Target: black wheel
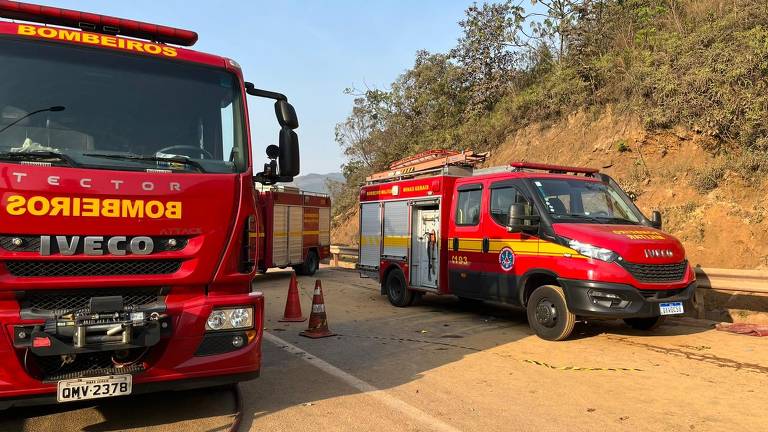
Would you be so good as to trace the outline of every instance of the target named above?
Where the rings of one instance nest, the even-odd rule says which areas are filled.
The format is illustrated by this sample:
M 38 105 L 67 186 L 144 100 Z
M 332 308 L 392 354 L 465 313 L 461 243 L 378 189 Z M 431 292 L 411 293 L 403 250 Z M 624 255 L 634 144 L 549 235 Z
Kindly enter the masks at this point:
M 527 305 L 527 317 L 530 326 L 539 337 L 546 340 L 555 341 L 560 341 L 565 339 L 572 333 L 575 323 L 575 315 L 568 310 L 566 300 L 562 288 L 552 285 L 545 285 L 534 290 L 529 299 Z
M 267 269 L 265 269 L 259 268 L 258 270 L 257 268 L 257 273 L 262 275 L 267 273 Z
M 385 291 L 391 304 L 397 307 L 407 307 L 412 303 L 414 296 L 414 292 L 408 289 L 404 276 L 400 270 L 394 270 L 389 273 L 385 282 Z
M 659 327 L 666 320 L 666 316 L 656 316 L 658 317 L 636 318 L 628 318 L 624 319 L 624 322 L 633 329 L 647 331 L 653 330 Z
M 297 274 L 311 276 L 315 274 L 319 267 L 319 259 L 316 252 L 314 250 L 310 250 L 307 254 L 304 262 L 300 265 L 295 266 L 294 269 Z

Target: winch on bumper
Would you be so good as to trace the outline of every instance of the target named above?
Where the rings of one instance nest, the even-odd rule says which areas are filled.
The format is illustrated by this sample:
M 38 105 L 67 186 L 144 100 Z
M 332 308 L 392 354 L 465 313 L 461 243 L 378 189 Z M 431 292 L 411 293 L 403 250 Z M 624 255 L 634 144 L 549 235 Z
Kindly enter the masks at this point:
M 626 284 L 597 282 L 585 280 L 565 279 L 558 279 L 565 293 L 568 309 L 577 316 L 597 318 L 642 318 L 660 316 L 660 303 L 679 302 L 687 303 L 692 299 L 697 285 L 696 281 L 677 289 L 642 290 Z
M 21 317 L 25 320 L 45 320 L 44 324 L 18 325 L 13 327 L 13 344 L 15 348 L 28 349 L 35 357 L 56 361 L 62 361 L 62 365 L 73 362 L 80 355 L 102 352 L 106 354 L 113 352 L 118 358 L 124 355 L 128 363 L 131 352 L 142 351 L 157 344 L 163 335 L 169 335 L 171 331 L 171 321 L 165 313 L 166 307 L 161 300 L 150 304 L 125 306 L 121 296 L 107 296 L 105 297 L 92 297 L 87 306 L 78 309 L 65 311 L 43 311 L 32 308 L 21 310 Z M 137 358 L 130 361 L 131 367 L 124 372 L 135 373 L 145 369 Z M 83 377 L 104 372 L 99 370 L 84 370 L 70 375 Z M 44 382 L 65 378 L 61 376 L 42 376 Z

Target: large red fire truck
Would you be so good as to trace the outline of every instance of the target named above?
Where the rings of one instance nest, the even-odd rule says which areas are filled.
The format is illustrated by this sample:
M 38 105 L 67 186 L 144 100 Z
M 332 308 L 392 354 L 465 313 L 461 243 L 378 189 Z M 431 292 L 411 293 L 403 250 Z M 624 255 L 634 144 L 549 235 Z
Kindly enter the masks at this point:
M 517 162 L 501 167 L 474 169 L 486 155 L 467 152 L 432 151 L 394 163 L 390 170 L 370 176 L 360 193 L 360 248 L 358 270 L 379 280 L 382 292 L 394 306 L 407 307 L 420 293 L 451 294 L 470 301 L 496 301 L 526 308 L 529 324 L 538 336 L 552 341 L 568 338 L 577 319 L 598 318 L 621 318 L 632 327 L 649 330 L 659 325 L 667 315 L 682 314 L 697 284 L 680 241 L 661 231 L 661 215 L 657 212 L 648 220 L 611 177 L 592 169 Z
M 183 48 L 197 42 L 194 32 L 124 19 L 0 0 L 0 17 L 21 21 L 0 21 L 0 259 L 0 407 L 54 401 L 62 402 L 128 394 L 158 389 L 186 388 L 231 383 L 259 376 L 264 298 L 250 288 L 264 247 L 264 204 L 253 183 L 290 182 L 299 171 L 296 113 L 283 94 L 260 90 L 244 80 L 240 67 L 232 60 Z M 269 146 L 263 172 L 254 172 L 245 95 L 274 99 L 280 129 L 278 146 Z
M 264 218 L 264 228 L 260 245 L 262 252 L 258 254 L 259 258 L 258 264 L 259 272 L 264 273 L 269 268 L 284 268 L 291 266 L 300 275 L 313 275 L 319 267 L 320 261 L 329 257 L 330 253 L 330 198 L 326 194 L 303 191 L 294 187 L 257 184 L 258 198 Z

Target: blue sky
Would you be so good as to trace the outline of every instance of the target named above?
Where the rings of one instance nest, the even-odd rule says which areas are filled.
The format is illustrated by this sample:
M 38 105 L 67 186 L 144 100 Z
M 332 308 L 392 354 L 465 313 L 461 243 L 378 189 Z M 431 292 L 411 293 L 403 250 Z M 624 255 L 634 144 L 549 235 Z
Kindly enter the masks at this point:
M 140 20 L 198 31 L 200 37 L 195 49 L 229 57 L 240 63 L 247 79 L 261 88 L 285 93 L 296 107 L 300 122 L 300 133 L 302 174 L 336 172 L 344 159 L 334 139 L 334 126 L 345 119 L 351 108 L 352 98 L 342 93 L 349 86 L 384 88 L 412 64 L 417 49 L 443 53 L 453 47 L 460 34 L 458 23 L 471 0 L 309 1 L 284 0 L 280 1 L 220 1 L 142 0 L 120 1 L 86 0 L 28 0 L 49 5 Z M 256 164 L 264 160 L 263 147 L 276 142 L 278 130 L 271 102 L 252 98 L 249 103 Z

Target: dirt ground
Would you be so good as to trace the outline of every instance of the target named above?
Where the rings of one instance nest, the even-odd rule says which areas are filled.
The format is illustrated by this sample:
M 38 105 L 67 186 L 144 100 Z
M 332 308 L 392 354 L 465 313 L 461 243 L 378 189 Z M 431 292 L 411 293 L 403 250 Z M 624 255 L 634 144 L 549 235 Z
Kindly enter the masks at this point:
M 428 296 L 417 306 L 401 309 L 390 306 L 373 281 L 359 278 L 355 272 L 325 268 L 316 275 L 322 280 L 331 329 L 339 335 L 314 341 L 297 335 L 307 324 L 280 323 L 290 272 L 272 271 L 256 280 L 254 287 L 264 292 L 268 301 L 262 377 L 241 384 L 244 404 L 243 430 L 264 431 L 326 430 L 331 431 L 659 431 L 768 430 L 768 394 L 768 339 L 723 333 L 711 329 L 711 322 L 676 320 L 653 333 L 638 332 L 612 321 L 578 324 L 575 337 L 565 342 L 546 342 L 532 335 L 521 311 L 488 304 L 470 308 L 462 307 L 453 298 Z M 114 399 L 80 406 L 56 406 L 4 412 L 0 430 L 45 431 L 67 430 L 108 431 L 226 430 L 234 408 L 231 391 L 219 389 Z M 314 278 L 299 278 L 303 311 L 308 313 Z

